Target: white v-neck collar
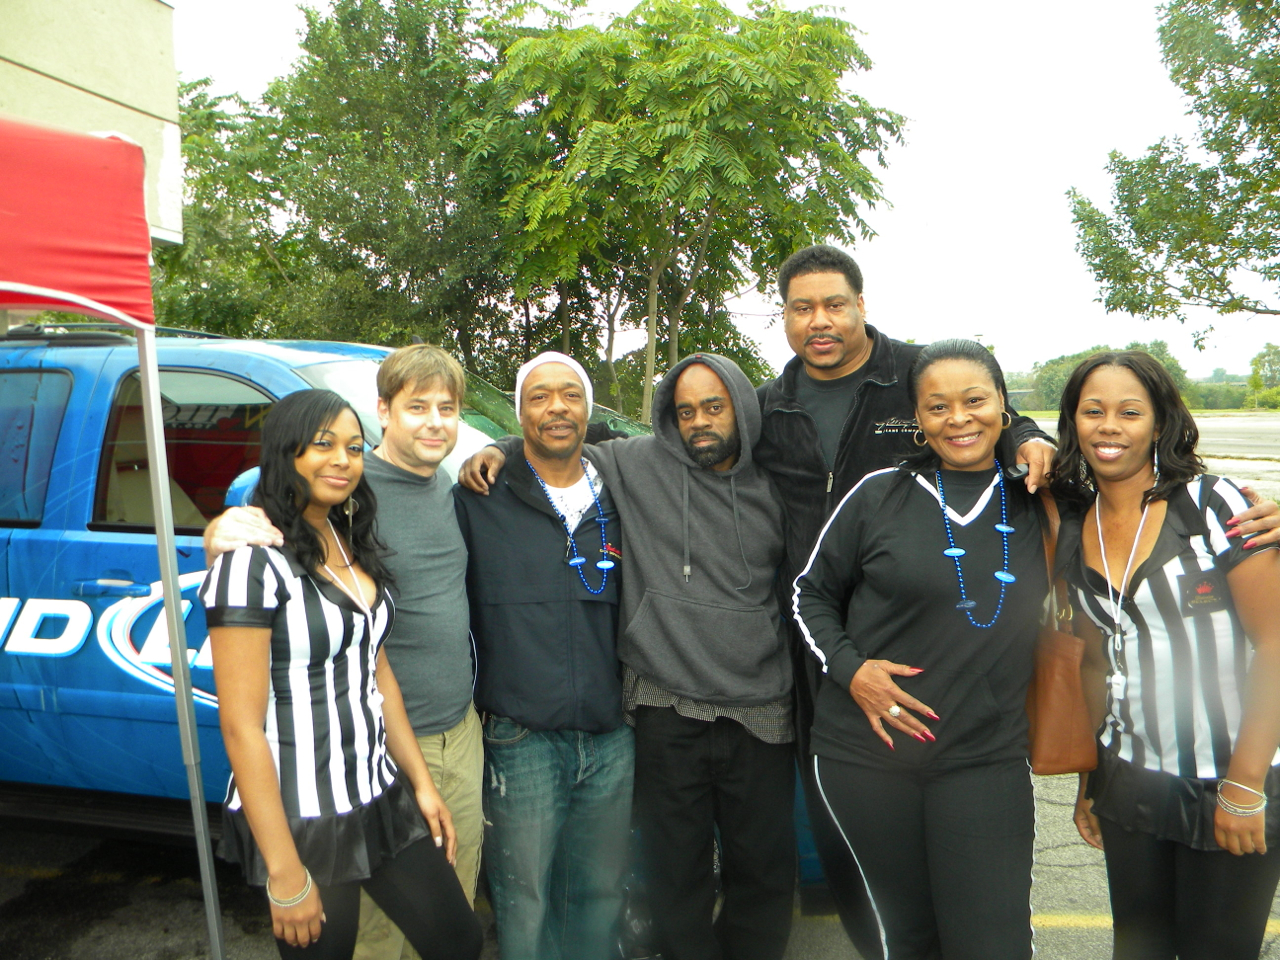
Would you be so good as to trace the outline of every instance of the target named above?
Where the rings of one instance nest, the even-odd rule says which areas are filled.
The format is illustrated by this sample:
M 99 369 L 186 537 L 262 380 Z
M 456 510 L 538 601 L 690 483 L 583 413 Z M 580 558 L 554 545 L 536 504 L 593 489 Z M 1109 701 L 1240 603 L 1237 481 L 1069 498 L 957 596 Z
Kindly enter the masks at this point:
M 972 507 L 966 514 L 960 515 L 949 503 L 945 508 L 948 516 L 952 522 L 962 526 L 966 526 L 979 517 L 989 502 L 997 485 L 1000 481 L 1000 476 L 998 471 L 993 476 L 991 481 Z M 942 501 L 942 496 L 933 484 L 921 474 L 917 472 L 914 479 L 938 501 L 941 507 Z

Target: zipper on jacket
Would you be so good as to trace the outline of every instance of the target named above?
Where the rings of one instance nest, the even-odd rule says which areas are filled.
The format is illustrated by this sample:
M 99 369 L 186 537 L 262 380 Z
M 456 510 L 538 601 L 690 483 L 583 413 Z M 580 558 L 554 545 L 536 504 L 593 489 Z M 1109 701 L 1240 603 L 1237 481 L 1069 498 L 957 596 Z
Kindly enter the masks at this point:
M 834 472 L 829 470 L 826 489 L 826 493 L 830 494 L 832 490 L 834 481 Z

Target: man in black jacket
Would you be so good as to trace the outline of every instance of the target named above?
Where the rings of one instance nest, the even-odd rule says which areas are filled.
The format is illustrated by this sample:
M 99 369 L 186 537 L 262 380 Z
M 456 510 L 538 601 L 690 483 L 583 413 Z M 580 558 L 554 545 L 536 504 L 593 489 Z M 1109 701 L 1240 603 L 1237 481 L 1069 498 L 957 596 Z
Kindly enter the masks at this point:
M 790 586 L 808 558 L 829 515 L 845 495 L 865 474 L 894 465 L 913 451 L 914 403 L 907 390 L 907 372 L 923 346 L 894 341 L 866 323 L 861 270 L 850 257 L 834 247 L 818 244 L 795 253 L 780 268 L 779 281 L 786 335 L 795 355 L 779 377 L 758 387 L 762 418 L 761 437 L 754 450 L 756 461 L 771 474 L 778 488 L 788 492 L 781 502 L 786 516 L 786 556 L 779 575 L 784 610 L 790 611 Z M 813 663 L 795 642 L 798 749 L 808 809 L 818 854 L 847 932 L 864 957 L 880 956 L 879 932 L 856 865 L 813 785 L 812 759 L 808 755 L 808 730 L 812 720 Z M 1018 449 L 1018 462 L 1028 464 L 1028 485 L 1033 489 L 1044 482 L 1054 447 L 1029 418 L 1015 416 L 1010 430 Z
M 476 704 L 485 714 L 485 857 L 502 956 L 522 960 L 599 960 L 615 951 L 629 832 L 634 763 L 634 737 L 624 721 L 617 643 L 619 518 L 598 473 L 581 456 L 591 401 L 590 382 L 576 361 L 559 354 L 542 354 L 521 369 L 516 385 L 517 409 L 523 431 L 523 456 L 515 456 L 485 497 L 456 487 L 457 518 L 468 548 L 467 590 L 477 654 Z

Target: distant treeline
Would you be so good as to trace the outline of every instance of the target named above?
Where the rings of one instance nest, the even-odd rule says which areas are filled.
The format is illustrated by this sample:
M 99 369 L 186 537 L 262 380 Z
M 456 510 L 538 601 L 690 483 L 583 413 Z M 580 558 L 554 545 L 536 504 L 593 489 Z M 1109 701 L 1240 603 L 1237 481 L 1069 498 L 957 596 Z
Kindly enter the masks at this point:
M 1158 340 L 1147 343 L 1132 342 L 1123 349 L 1142 349 L 1160 361 L 1171 374 L 1189 407 L 1196 409 L 1246 409 L 1259 408 L 1280 409 L 1280 348 L 1269 343 L 1251 362 L 1251 373 L 1234 375 L 1219 367 L 1209 378 L 1191 380 L 1178 360 L 1170 354 L 1167 342 Z M 1070 372 L 1082 361 L 1097 352 L 1116 349 L 1105 345 L 1098 345 L 1087 350 L 1038 363 L 1028 373 L 1010 373 L 1007 378 L 1009 389 L 1020 393 L 1015 406 L 1028 410 L 1056 410 Z

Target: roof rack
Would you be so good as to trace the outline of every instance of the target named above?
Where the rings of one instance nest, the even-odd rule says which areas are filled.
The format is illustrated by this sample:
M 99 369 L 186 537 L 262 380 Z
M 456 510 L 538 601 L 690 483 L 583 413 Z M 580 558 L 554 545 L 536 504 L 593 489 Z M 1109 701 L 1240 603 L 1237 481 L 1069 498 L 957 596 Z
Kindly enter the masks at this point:
M 68 345 L 110 345 L 133 342 L 122 333 L 118 324 L 103 323 L 41 324 L 30 323 L 10 328 L 3 339 L 10 341 L 30 341 L 37 340 Z
M 61 345 L 108 345 L 133 342 L 127 334 L 129 329 L 112 322 L 87 322 L 53 323 L 30 323 L 10 328 L 4 336 L 5 340 L 14 341 L 40 340 Z M 163 336 L 198 339 L 229 339 L 223 335 L 175 327 L 155 327 L 156 334 Z

